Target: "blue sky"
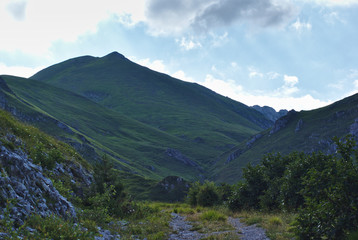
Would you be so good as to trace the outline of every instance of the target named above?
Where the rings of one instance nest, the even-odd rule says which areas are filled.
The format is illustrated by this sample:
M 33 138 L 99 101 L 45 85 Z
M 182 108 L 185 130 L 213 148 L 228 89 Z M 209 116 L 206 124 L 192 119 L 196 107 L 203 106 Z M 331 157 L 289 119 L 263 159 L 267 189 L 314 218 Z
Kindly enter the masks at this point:
M 103 56 L 116 50 L 135 62 L 186 81 L 196 82 L 224 95 L 248 105 L 267 105 L 279 109 L 309 110 L 323 106 L 358 92 L 358 0 L 182 0 L 133 0 L 129 1 L 111 0 L 0 0 L 0 74 L 8 74 L 27 77 L 48 66 L 70 58 L 84 55 Z

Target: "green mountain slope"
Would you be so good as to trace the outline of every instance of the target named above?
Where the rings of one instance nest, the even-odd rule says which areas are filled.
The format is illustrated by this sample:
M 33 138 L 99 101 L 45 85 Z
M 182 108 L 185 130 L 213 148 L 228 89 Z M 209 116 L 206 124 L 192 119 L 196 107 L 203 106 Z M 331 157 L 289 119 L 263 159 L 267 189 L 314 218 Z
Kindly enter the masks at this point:
M 207 148 L 216 150 L 212 157 L 216 157 L 221 151 L 227 151 L 229 147 L 270 126 L 273 124 L 261 114 L 245 105 L 222 96 L 197 84 L 181 81 L 141 66 L 130 61 L 120 54 L 115 52 L 101 58 L 87 56 L 71 59 L 45 69 L 36 74 L 32 78 L 79 94 L 107 108 L 121 113 L 132 118 L 173 135 L 179 136 L 189 142 L 203 144 Z
M 32 123 L 48 133 L 72 143 L 76 142 L 82 146 L 86 145 L 85 151 L 92 148 L 95 152 L 94 156 L 106 153 L 115 159 L 119 168 L 131 172 L 135 172 L 153 179 L 160 179 L 168 175 L 178 175 L 190 179 L 196 178 L 204 169 L 213 151 L 204 148 L 198 144 L 189 143 L 180 138 L 173 136 L 103 107 L 81 96 L 66 90 L 58 88 L 33 80 L 9 76 L 0 76 L 0 99 L 1 107 L 9 111 L 19 118 Z M 177 148 L 183 156 L 188 156 L 185 162 L 173 153 L 179 154 Z
M 353 134 L 357 139 L 358 135 L 358 94 L 349 97 L 330 105 L 316 110 L 296 112 L 291 110 L 286 116 L 279 119 L 272 128 L 264 131 L 248 139 L 229 151 L 221 155 L 220 160 L 213 167 L 213 173 L 212 178 L 218 181 L 234 182 L 241 177 L 241 168 L 249 162 L 256 164 L 261 161 L 263 155 L 272 152 L 279 152 L 283 154 L 287 154 L 293 151 L 302 151 L 308 153 L 318 151 L 322 151 L 326 153 L 332 153 L 336 151 L 335 146 L 332 140 L 333 136 L 342 137 L 348 134 Z

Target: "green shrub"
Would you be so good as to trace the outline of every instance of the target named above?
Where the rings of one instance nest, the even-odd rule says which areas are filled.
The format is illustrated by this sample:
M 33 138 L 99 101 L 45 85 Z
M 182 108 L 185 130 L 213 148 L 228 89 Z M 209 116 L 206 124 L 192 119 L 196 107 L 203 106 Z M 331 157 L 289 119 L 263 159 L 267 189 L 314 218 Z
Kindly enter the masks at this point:
M 218 203 L 219 199 L 219 195 L 217 189 L 217 188 L 213 182 L 205 181 L 205 183 L 201 186 L 197 195 L 197 204 L 204 207 L 209 207 L 214 205 Z
M 218 189 L 214 182 L 205 181 L 204 184 L 200 184 L 199 182 L 195 182 L 191 187 L 189 190 L 188 195 L 188 201 L 190 205 L 194 206 L 198 205 L 206 207 L 212 206 L 218 203 L 220 198 L 219 194 Z
M 349 136 L 341 141 L 336 140 L 339 155 L 330 155 L 324 157 L 324 164 L 318 165 L 314 168 L 310 169 L 304 179 L 304 189 L 301 191 L 305 198 L 305 207 L 300 210 L 296 222 L 296 234 L 301 239 L 319 239 L 323 238 L 334 239 L 343 239 L 347 236 L 348 232 L 356 231 L 358 228 L 358 216 L 357 212 L 358 206 L 358 176 L 357 153 L 354 149 L 355 143 Z M 321 161 L 322 155 L 311 155 L 312 161 Z
M 34 215 L 29 218 L 25 224 L 30 227 L 37 231 L 33 235 L 27 234 L 30 239 L 47 239 L 60 240 L 64 239 L 73 240 L 88 240 L 94 238 L 94 232 L 86 231 L 82 231 L 80 226 L 75 226 L 72 222 L 66 221 L 56 216 L 50 216 L 44 218 L 38 215 Z
M 194 182 L 191 186 L 188 192 L 188 203 L 192 206 L 196 206 L 197 204 L 197 195 L 200 189 L 201 185 L 198 181 L 196 182 Z

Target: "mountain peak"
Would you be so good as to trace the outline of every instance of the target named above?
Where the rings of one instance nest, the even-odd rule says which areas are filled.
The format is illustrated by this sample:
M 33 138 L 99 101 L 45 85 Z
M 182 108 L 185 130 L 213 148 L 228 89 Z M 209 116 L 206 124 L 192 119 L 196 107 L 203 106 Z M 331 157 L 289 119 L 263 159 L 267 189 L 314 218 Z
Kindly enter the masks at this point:
M 109 54 L 105 56 L 104 57 L 104 58 L 113 59 L 126 59 L 125 56 L 115 51 L 113 52 L 112 52 Z

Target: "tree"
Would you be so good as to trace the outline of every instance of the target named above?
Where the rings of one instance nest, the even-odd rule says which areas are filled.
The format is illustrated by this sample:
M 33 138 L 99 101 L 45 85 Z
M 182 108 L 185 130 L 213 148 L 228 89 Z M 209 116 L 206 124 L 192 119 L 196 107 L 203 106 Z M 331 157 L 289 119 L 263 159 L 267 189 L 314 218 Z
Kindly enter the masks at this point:
M 316 164 L 317 168 L 311 168 L 303 180 L 304 188 L 302 192 L 305 198 L 305 207 L 300 210 L 297 219 L 296 232 L 300 239 L 319 239 L 324 237 L 330 239 L 344 239 L 350 231 L 354 231 L 358 230 L 358 178 L 357 155 L 354 149 L 355 144 L 352 138 L 349 136 L 340 141 L 335 139 L 338 149 L 338 155 L 327 155 L 322 162 L 322 155 L 311 155 L 313 162 L 321 162 L 320 166 Z

